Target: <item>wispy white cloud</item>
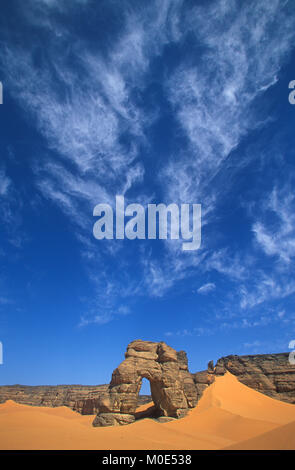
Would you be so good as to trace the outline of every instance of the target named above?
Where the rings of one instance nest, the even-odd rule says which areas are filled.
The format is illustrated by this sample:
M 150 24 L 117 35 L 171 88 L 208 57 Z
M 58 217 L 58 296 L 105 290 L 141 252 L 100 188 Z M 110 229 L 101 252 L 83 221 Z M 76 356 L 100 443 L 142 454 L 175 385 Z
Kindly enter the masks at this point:
M 59 162 L 45 165 L 46 175 L 38 181 L 39 188 L 52 198 L 56 198 L 56 203 L 68 212 L 71 203 L 76 215 L 75 202 L 81 194 L 93 202 L 94 194 L 100 199 L 104 191 L 104 199 L 118 193 L 124 193 L 143 177 L 144 171 L 143 164 L 138 159 L 139 146 L 145 139 L 144 129 L 155 117 L 140 107 L 136 96 L 145 85 L 143 75 L 148 69 L 151 60 L 160 53 L 165 44 L 172 40 L 177 29 L 175 15 L 183 1 L 172 2 L 165 0 L 159 9 L 145 7 L 143 15 L 127 10 L 123 14 L 125 23 L 113 42 L 102 51 L 98 48 L 96 52 L 89 52 L 88 45 L 81 40 L 77 41 L 65 27 L 57 24 L 60 34 L 56 36 L 54 17 L 44 14 L 51 21 L 42 25 L 51 37 L 51 44 L 47 52 L 47 61 L 37 68 L 34 59 L 34 50 L 29 51 L 17 46 L 4 47 L 2 61 L 10 89 L 14 96 L 26 111 L 36 122 L 50 149 L 57 154 L 46 156 Z M 75 68 L 71 64 L 68 49 L 65 45 L 72 43 L 72 53 L 75 60 Z M 39 4 L 55 6 L 57 2 L 42 0 Z M 123 145 L 122 136 L 131 142 L 131 145 Z M 40 160 L 37 165 L 43 170 L 45 164 Z M 38 17 L 39 11 L 37 7 L 31 9 Z
M 275 272 L 271 275 L 261 272 L 255 276 L 255 284 L 249 282 L 247 286 L 242 284 L 239 288 L 240 297 L 241 297 L 240 305 L 242 309 L 251 308 L 268 301 L 276 299 L 283 299 L 295 293 L 295 279 L 289 279 L 288 277 Z
M 157 182 L 164 198 L 169 201 L 202 203 L 203 227 L 210 222 L 218 200 L 227 189 L 214 180 L 247 133 L 263 124 L 255 113 L 255 100 L 276 83 L 280 68 L 294 38 L 294 20 L 287 16 L 279 0 L 262 4 L 252 1 L 241 4 L 238 0 L 214 1 L 204 7 L 187 7 L 182 0 L 151 2 L 142 9 L 124 9 L 120 30 L 101 48 L 74 36 L 71 31 L 51 14 L 54 8 L 65 11 L 66 1 L 40 0 L 26 12 L 27 21 L 31 21 L 35 28 L 42 27 L 50 39 L 46 54 L 37 65 L 35 44 L 31 49 L 11 44 L 4 48 L 1 61 L 10 92 L 36 126 L 46 143 L 49 152 L 34 162 L 35 185 L 45 198 L 49 198 L 75 223 L 76 235 L 82 246 L 81 252 L 93 275 L 101 255 L 94 248 L 91 232 L 93 206 L 99 202 L 113 203 L 115 194 L 126 194 L 137 185 L 137 201 L 146 199 L 146 188 L 138 188 L 144 182 L 146 166 L 141 150 L 149 147 L 147 131 L 157 117 L 157 110 L 150 111 L 142 102 L 143 93 L 150 83 L 154 62 L 164 54 L 166 46 L 180 46 L 193 37 L 193 52 L 188 60 L 185 54 L 163 72 L 162 90 L 172 109 L 183 140 L 181 153 L 168 156 L 160 162 Z M 81 322 L 106 323 L 117 315 L 117 307 L 124 295 L 144 292 L 157 297 L 165 295 L 178 281 L 190 276 L 214 271 L 243 286 L 238 291 L 242 309 L 251 308 L 271 298 L 283 297 L 294 291 L 291 281 L 284 287 L 273 279 L 258 274 L 259 286 L 250 284 L 253 261 L 228 249 L 212 247 L 207 239 L 201 250 L 188 256 L 184 255 L 177 243 L 161 242 L 165 247 L 160 256 L 144 248 L 138 258 L 142 271 L 134 285 L 129 279 L 119 280 L 111 273 L 89 276 L 100 293 Z M 257 220 L 254 226 L 256 240 L 267 254 L 276 255 L 286 263 L 294 256 L 293 220 L 290 214 L 292 200 L 285 194 L 272 208 L 281 219 L 281 225 L 274 240 L 267 225 Z M 108 243 L 101 251 L 118 255 L 119 244 Z M 0 176 L 0 193 L 9 191 L 9 182 Z M 210 283 L 199 288 L 199 294 L 211 291 Z M 274 243 L 282 237 L 280 248 Z M 97 309 L 101 302 L 105 311 Z M 76 0 L 75 5 L 86 3 Z M 127 282 L 132 288 L 126 289 Z
M 255 350 L 259 347 L 261 346 L 261 342 L 257 340 L 256 340 L 252 342 L 247 342 L 243 344 L 244 347 L 248 349 L 253 350 L 253 349 Z
M 40 8 L 45 7 L 52 8 L 60 10 L 63 10 L 70 6 L 69 5 L 66 1 L 67 0 L 29 0 L 29 3 L 31 3 L 33 8 L 39 7 Z M 72 6 L 78 5 L 80 4 L 81 5 L 89 3 L 89 0 L 72 0 L 71 5 Z
M 253 107 L 255 99 L 276 82 L 276 78 L 285 55 L 289 53 L 291 43 L 294 36 L 294 22 L 282 8 L 281 2 L 277 0 L 264 4 L 253 2 L 242 3 L 235 1 L 215 1 L 203 7 L 198 7 L 188 13 L 186 28 L 190 29 L 200 43 L 198 64 L 182 63 L 167 81 L 167 96 L 175 111 L 175 115 L 188 141 L 187 151 L 168 162 L 162 174 L 166 182 L 167 197 L 198 202 L 202 202 L 207 209 L 213 210 L 215 201 L 225 189 L 217 187 L 212 181 L 230 154 L 239 144 L 244 135 L 251 129 L 261 126 L 260 118 L 256 118 Z
M 5 169 L 0 169 L 0 196 L 7 196 L 11 182 L 10 178 L 7 176 L 5 171 L 3 170 Z
M 189 336 L 198 336 L 196 337 L 203 336 L 209 336 L 213 334 L 215 334 L 214 333 L 213 329 L 206 328 L 202 327 L 195 327 L 191 329 L 186 329 L 186 328 L 178 330 L 174 332 L 170 331 L 165 332 L 164 334 L 169 337 L 174 336 L 186 337 Z
M 287 318 L 283 318 L 274 311 L 270 309 L 263 312 L 258 312 L 254 315 L 247 315 L 247 312 L 237 312 L 229 318 L 226 314 L 218 316 L 218 321 L 212 322 L 212 320 L 206 319 L 200 323 L 201 326 L 166 331 L 164 334 L 169 337 L 177 336 L 184 337 L 188 336 L 199 337 L 217 335 L 221 333 L 230 332 L 234 330 L 239 330 L 242 335 L 246 330 L 253 331 L 261 331 L 261 328 L 269 327 L 270 326 L 280 328 L 285 324 L 292 332 L 295 325 L 295 315 L 287 315 Z M 253 347 L 258 347 L 259 345 L 257 341 L 254 343 L 244 343 L 243 348 L 250 349 Z M 265 342 L 261 342 L 262 347 Z M 284 329 L 284 336 L 286 332 Z M 233 305 L 232 308 L 236 308 Z M 287 340 L 285 346 L 287 345 Z
M 253 231 L 255 234 L 255 238 L 258 244 L 268 256 L 278 257 L 281 263 L 285 263 L 289 264 L 295 255 L 295 198 L 290 184 L 284 187 L 279 189 L 275 187 L 264 203 L 264 212 L 268 212 L 269 217 L 265 223 L 261 221 L 256 221 L 253 226 Z
M 241 259 L 241 255 L 231 253 L 229 249 L 222 248 L 222 249 L 214 251 L 210 253 L 204 262 L 204 269 L 208 271 L 214 270 L 221 274 L 226 276 L 233 280 L 241 280 L 246 278 L 248 274 L 249 268 L 249 263 L 251 266 L 251 258 L 247 258 L 243 255 L 243 260 Z
M 167 240 L 167 244 L 170 249 L 168 253 L 163 249 L 161 259 L 156 257 L 151 250 L 144 250 L 141 254 L 140 259 L 143 270 L 143 286 L 150 295 L 154 297 L 161 297 L 167 293 L 177 282 L 193 277 L 195 269 L 198 268 L 203 271 L 204 267 L 204 259 L 207 253 L 204 251 L 198 251 L 186 257 L 181 257 L 181 248 L 177 245 L 172 245 L 171 240 Z
M 216 286 L 214 283 L 206 283 L 197 289 L 197 292 L 200 294 L 206 294 L 215 290 Z
M 159 177 L 166 201 L 184 202 L 189 201 L 202 204 L 202 229 L 204 233 L 206 224 L 216 222 L 217 217 L 216 208 L 223 196 L 231 187 L 228 180 L 226 185 L 221 177 L 218 181 L 219 172 L 229 165 L 235 151 L 246 135 L 270 121 L 267 115 L 261 123 L 261 113 L 255 114 L 255 103 L 268 89 L 277 83 L 280 68 L 289 52 L 294 36 L 294 21 L 278 0 L 263 5 L 256 2 L 248 2 L 242 5 L 237 1 L 233 0 L 228 2 L 219 1 L 212 2 L 204 7 L 197 7 L 191 11 L 187 11 L 180 28 L 180 37 L 183 42 L 187 32 L 194 36 L 197 42 L 195 59 L 183 60 L 165 81 L 166 95 L 174 111 L 174 116 L 186 141 L 179 152 L 164 162 Z M 203 236 L 201 248 L 197 253 L 202 260 L 201 264 L 191 257 L 189 261 L 175 245 L 165 244 L 168 250 L 167 259 L 171 258 L 171 250 L 182 266 L 178 271 L 181 279 L 184 274 L 189 275 L 191 269 L 214 270 L 236 281 L 247 278 L 255 263 L 248 257 L 230 253 L 228 249 L 213 249 L 210 239 Z M 234 172 L 244 168 L 255 157 L 255 153 L 249 153 L 239 160 L 234 161 Z M 170 268 L 172 286 L 177 279 L 177 274 Z M 203 249 L 210 253 L 206 258 L 203 254 Z
M 6 234 L 6 239 L 8 243 L 16 248 L 21 248 L 28 239 L 28 236 L 23 229 L 23 222 L 22 211 L 24 203 L 11 177 L 7 176 L 6 171 L 3 166 L 0 170 L 0 201 L 1 205 L 0 218 L 1 226 Z
M 82 46 L 77 48 L 76 57 L 81 69 L 80 76 L 68 64 L 68 58 L 60 44 L 51 50 L 51 61 L 41 69 L 36 69 L 33 59 L 33 54 L 20 48 L 5 48 L 3 59 L 11 91 L 23 107 L 35 120 L 49 147 L 56 155 L 48 155 L 49 160 L 54 158 L 57 163 L 43 163 L 40 159 L 36 166 L 43 171 L 43 178 L 37 182 L 47 195 L 50 187 L 50 195 L 53 199 L 56 193 L 56 203 L 64 207 L 64 198 L 73 205 L 81 196 L 91 201 L 91 209 L 95 198 L 102 197 L 104 191 L 104 200 L 118 191 L 128 190 L 143 174 L 143 168 L 140 162 L 136 162 L 138 150 L 136 146 L 142 133 L 141 125 L 147 118 L 136 106 L 130 97 L 130 88 L 122 70 L 128 66 L 129 56 L 117 58 L 117 46 L 109 53 L 109 57 L 105 60 L 99 54 L 90 56 Z M 122 135 L 132 135 L 132 145 L 129 149 L 121 143 Z M 132 49 L 132 57 L 134 61 L 138 54 Z M 16 81 L 15 76 L 21 77 Z
M 120 306 L 118 310 L 107 309 L 109 308 L 105 307 L 106 308 L 102 309 L 101 313 L 94 313 L 88 312 L 86 316 L 83 315 L 80 319 L 80 321 L 78 325 L 78 327 L 83 327 L 87 326 L 91 324 L 102 325 L 104 325 L 110 322 L 120 315 L 126 315 L 130 313 L 131 312 L 125 313 L 121 313 L 120 311 Z M 123 305 L 121 308 L 125 308 Z

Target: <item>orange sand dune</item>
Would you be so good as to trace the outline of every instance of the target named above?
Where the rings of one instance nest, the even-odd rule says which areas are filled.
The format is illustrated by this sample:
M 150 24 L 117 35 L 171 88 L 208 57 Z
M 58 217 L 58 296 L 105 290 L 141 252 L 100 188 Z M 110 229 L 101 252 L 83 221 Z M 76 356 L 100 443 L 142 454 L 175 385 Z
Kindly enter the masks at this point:
M 197 407 L 191 411 L 187 417 L 167 423 L 160 423 L 151 419 L 140 420 L 129 426 L 101 428 L 93 428 L 91 424 L 94 416 L 82 416 L 66 407 L 51 408 L 22 405 L 9 401 L 0 405 L 0 449 L 130 449 L 255 449 L 284 449 L 295 448 L 295 439 L 291 437 L 295 429 L 295 406 L 272 399 L 243 385 L 228 372 L 225 376 L 217 378 L 215 383 L 206 390 Z M 149 405 L 143 405 L 139 410 L 145 410 Z
M 246 440 L 225 448 L 227 450 L 270 450 L 274 449 L 279 450 L 295 450 L 295 421 L 294 421 L 285 425 L 251 439 Z

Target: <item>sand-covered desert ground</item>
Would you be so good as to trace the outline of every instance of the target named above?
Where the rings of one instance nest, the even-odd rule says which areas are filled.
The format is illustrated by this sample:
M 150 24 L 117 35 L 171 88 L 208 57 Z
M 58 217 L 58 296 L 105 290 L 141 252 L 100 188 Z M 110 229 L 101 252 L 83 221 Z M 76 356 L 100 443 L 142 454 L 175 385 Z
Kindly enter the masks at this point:
M 138 449 L 182 449 L 295 449 L 295 406 L 268 397 L 242 384 L 228 372 L 225 376 L 217 377 L 215 383 L 208 388 L 195 409 L 191 410 L 186 418 L 166 423 L 161 423 L 147 418 L 126 426 L 102 428 L 93 428 L 91 424 L 94 416 L 83 416 L 66 407 L 51 408 L 23 405 L 10 401 L 0 405 L 0 449 L 12 450 L 35 449 L 101 449 L 105 450 Z M 150 405 L 143 405 L 141 410 Z

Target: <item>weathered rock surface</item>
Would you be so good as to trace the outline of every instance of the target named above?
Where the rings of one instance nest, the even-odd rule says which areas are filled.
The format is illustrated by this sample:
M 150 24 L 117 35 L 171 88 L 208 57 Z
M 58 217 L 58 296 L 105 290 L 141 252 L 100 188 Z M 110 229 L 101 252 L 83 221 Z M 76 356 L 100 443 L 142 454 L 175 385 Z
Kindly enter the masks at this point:
M 179 418 L 184 417 L 189 409 L 197 405 L 198 393 L 192 377 L 188 369 L 186 354 L 182 351 L 178 353 L 164 342 L 153 342 L 137 340 L 128 345 L 124 361 L 115 369 L 107 392 L 101 395 L 98 405 L 99 411 L 93 422 L 93 426 L 104 426 L 128 424 L 134 421 L 134 416 L 138 403 L 138 397 L 143 377 L 150 381 L 151 392 L 156 411 L 161 416 Z
M 207 370 L 192 374 L 198 393 L 199 398 L 207 387 L 214 382 L 216 376 L 223 375 L 228 371 L 237 377 L 240 382 L 252 388 L 273 398 L 289 403 L 295 404 L 295 365 L 290 365 L 288 358 L 290 353 L 280 353 L 276 354 L 267 354 L 242 356 L 232 355 L 220 358 L 217 362 L 215 368 L 212 361 L 209 362 Z
M 34 406 L 45 406 L 49 407 L 66 406 L 84 415 L 97 414 L 98 410 L 98 400 L 100 395 L 108 390 L 108 385 L 97 385 L 93 386 L 83 385 L 68 385 L 46 386 L 33 386 L 14 385 L 10 386 L 0 386 L 0 404 L 8 400 L 12 400 L 18 403 Z M 151 402 L 151 397 L 147 395 L 139 395 L 139 405 Z
M 289 403 L 295 404 L 295 365 L 290 365 L 288 358 L 290 353 L 273 354 L 240 356 L 232 355 L 221 358 L 217 361 L 214 374 L 215 376 L 222 375 L 227 371 L 236 376 L 240 382 L 252 388 L 273 398 Z
M 32 386 L 15 385 L 11 386 L 0 386 L 0 403 L 2 403 L 9 399 L 18 403 L 35 406 L 46 406 L 50 407 L 67 406 L 74 410 L 86 415 L 85 402 L 93 406 L 88 406 L 88 410 L 89 414 L 95 414 L 96 410 L 95 405 L 95 401 L 101 393 L 107 390 L 107 385 L 86 386 L 82 385 L 68 385 L 46 386 Z

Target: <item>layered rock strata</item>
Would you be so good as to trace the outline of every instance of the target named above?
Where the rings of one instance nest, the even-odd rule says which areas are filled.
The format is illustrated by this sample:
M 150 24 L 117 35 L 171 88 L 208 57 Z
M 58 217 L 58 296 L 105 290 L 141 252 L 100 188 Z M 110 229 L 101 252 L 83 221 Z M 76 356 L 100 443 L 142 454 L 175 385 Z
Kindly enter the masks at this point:
M 135 419 L 134 415 L 138 404 L 138 396 L 143 378 L 149 379 L 152 397 L 156 411 L 159 416 L 178 418 L 185 416 L 188 410 L 196 406 L 198 399 L 198 393 L 192 377 L 188 369 L 186 354 L 182 351 L 178 353 L 164 342 L 153 342 L 137 340 L 128 345 L 124 360 L 113 373 L 107 393 L 101 395 L 98 406 L 99 411 L 93 422 L 93 426 L 102 426 L 123 425 L 132 423 Z
M 10 386 L 0 386 L 0 404 L 8 400 L 12 400 L 18 403 L 34 406 L 42 406 L 51 407 L 66 406 L 82 414 L 97 414 L 98 410 L 98 399 L 101 394 L 107 391 L 109 385 L 97 385 L 93 386 L 83 385 L 68 385 L 46 386 L 35 386 L 14 385 Z M 151 402 L 151 397 L 147 395 L 139 395 L 139 405 Z
M 228 371 L 237 377 L 240 382 L 252 388 L 273 398 L 289 403 L 295 404 L 295 365 L 289 364 L 289 353 L 279 353 L 277 354 L 267 354 L 242 356 L 232 355 L 221 358 L 217 361 L 214 373 L 215 376 L 222 375 Z
M 85 401 L 89 403 L 89 399 L 92 404 L 92 409 L 88 408 L 90 414 L 96 414 L 96 401 L 99 395 L 107 390 L 108 385 L 85 386 L 83 385 L 68 385 L 46 386 L 32 386 L 15 385 L 11 386 L 0 386 L 0 404 L 8 400 L 12 400 L 18 403 L 35 406 L 45 406 L 50 407 L 67 406 L 76 411 L 82 413 L 85 408 Z

